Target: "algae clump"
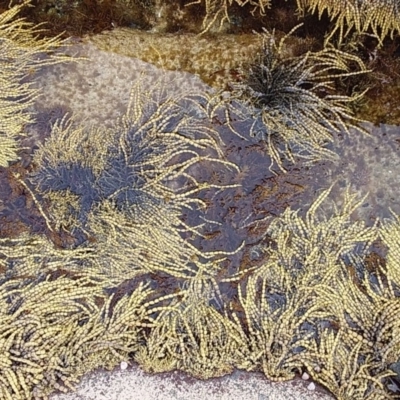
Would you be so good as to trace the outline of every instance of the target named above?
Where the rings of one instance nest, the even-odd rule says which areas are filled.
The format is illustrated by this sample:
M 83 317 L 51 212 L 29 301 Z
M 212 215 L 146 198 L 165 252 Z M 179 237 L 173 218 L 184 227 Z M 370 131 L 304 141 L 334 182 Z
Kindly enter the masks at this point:
M 33 116 L 29 108 L 33 105 L 35 98 L 40 95 L 37 90 L 33 89 L 32 84 L 27 77 L 35 72 L 39 67 L 69 60 L 69 58 L 60 54 L 54 54 L 49 57 L 45 57 L 45 53 L 53 53 L 62 45 L 66 43 L 58 37 L 40 39 L 36 37 L 42 30 L 21 18 L 16 18 L 21 9 L 29 5 L 30 1 L 28 0 L 7 10 L 0 14 L 0 51 L 1 55 L 0 64 L 0 166 L 6 167 L 11 162 L 17 160 L 19 147 L 18 138 L 23 135 L 24 126 L 33 120 Z

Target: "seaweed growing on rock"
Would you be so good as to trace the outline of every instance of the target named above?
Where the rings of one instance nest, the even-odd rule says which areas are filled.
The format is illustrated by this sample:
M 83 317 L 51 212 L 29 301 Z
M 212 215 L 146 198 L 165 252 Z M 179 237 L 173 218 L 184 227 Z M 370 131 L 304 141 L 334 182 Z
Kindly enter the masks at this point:
M 226 277 L 236 295 L 225 301 L 221 295 L 223 281 L 219 277 L 223 265 L 217 261 L 204 263 L 188 258 L 185 270 L 183 260 L 175 258 L 175 266 L 155 263 L 163 248 L 152 240 L 143 269 L 124 270 L 118 278 L 106 260 L 101 266 L 100 244 L 88 243 L 73 249 L 58 249 L 46 237 L 32 236 L 0 240 L 0 258 L 2 269 L 0 284 L 0 316 L 4 322 L 0 330 L 1 395 L 7 400 L 16 397 L 41 399 L 55 390 L 70 391 L 81 375 L 100 367 L 113 368 L 121 361 L 133 358 L 145 369 L 152 372 L 182 370 L 202 379 L 227 374 L 235 368 L 261 372 L 274 381 L 291 379 L 296 372 L 306 370 L 315 381 L 324 385 L 340 400 L 392 399 L 388 385 L 394 374 L 388 366 L 397 361 L 399 350 L 398 235 L 399 221 L 368 228 L 361 222 L 351 222 L 350 215 L 360 203 L 348 191 L 342 205 L 330 216 L 319 210 L 328 199 L 329 190 L 322 193 L 303 217 L 290 208 L 273 220 L 266 232 L 272 240 L 262 249 L 267 256 L 262 263 Z M 388 249 L 391 261 L 385 266 L 378 264 L 373 271 L 368 263 L 369 245 L 380 234 Z M 115 228 L 120 230 L 119 238 L 129 241 L 130 232 L 125 229 L 135 225 L 131 221 L 125 226 L 113 226 L 104 233 L 116 237 Z M 116 255 L 129 249 L 123 245 L 112 249 Z M 152 226 L 143 222 L 144 238 Z M 169 276 L 175 284 L 160 284 Z M 362 265 L 363 275 L 355 273 L 356 267 Z M 126 257 L 135 257 L 133 248 Z M 104 210 L 110 221 L 115 217 Z M 131 259 L 131 267 L 139 261 Z
M 71 391 L 82 374 L 99 367 L 113 368 L 121 359 L 127 359 L 129 352 L 136 350 L 143 326 L 147 323 L 146 314 L 148 310 L 147 300 L 151 291 L 145 283 L 138 283 L 129 295 L 112 304 L 113 296 L 107 296 L 105 289 L 109 283 L 106 276 L 100 274 L 96 269 L 93 252 L 87 249 L 64 250 L 56 249 L 50 241 L 41 236 L 26 236 L 15 239 L 0 239 L 0 255 L 2 270 L 0 281 L 0 316 L 2 323 L 0 330 L 0 382 L 0 399 L 47 399 L 49 394 L 56 390 L 64 392 Z
M 297 4 L 298 13 L 304 15 L 308 12 L 318 15 L 320 19 L 325 13 L 332 22 L 333 28 L 329 34 L 329 38 L 339 31 L 339 41 L 341 41 L 353 30 L 358 33 L 372 33 L 382 45 L 383 39 L 388 36 L 393 37 L 393 33 L 400 33 L 400 11 L 398 0 L 291 0 L 294 9 L 285 17 L 290 24 L 290 13 L 294 13 Z M 197 0 L 186 3 L 186 7 L 200 4 L 205 14 L 202 24 L 202 33 L 222 30 L 226 22 L 231 24 L 242 19 L 245 13 L 251 13 L 254 17 L 256 13 L 263 17 L 268 15 L 267 10 L 272 9 L 272 11 L 279 8 L 280 4 L 271 4 L 271 0 Z M 249 6 L 245 12 L 240 9 L 245 6 Z
M 45 201 L 49 202 L 49 217 L 56 230 L 68 231 L 75 236 L 75 247 L 88 239 L 97 243 L 100 265 L 106 270 L 112 271 L 116 279 L 150 271 L 161 270 L 177 277 L 186 278 L 195 276 L 198 266 L 190 259 L 208 257 L 181 236 L 196 234 L 198 228 L 187 226 L 181 219 L 183 210 L 203 206 L 203 202 L 194 196 L 202 190 L 214 187 L 218 189 L 231 186 L 224 183 L 213 185 L 205 181 L 198 181 L 193 171 L 201 167 L 200 163 L 236 170 L 235 165 L 222 159 L 217 134 L 204 120 L 206 114 L 194 98 L 166 95 L 161 79 L 150 92 L 144 91 L 141 80 L 132 91 L 132 97 L 126 114 L 112 130 L 92 129 L 88 132 L 65 121 L 55 125 L 52 134 L 35 154 L 34 161 L 37 167 L 31 178 L 34 185 Z
M 381 43 L 385 37 L 390 35 L 392 38 L 394 32 L 400 32 L 400 10 L 398 0 L 365 0 L 361 1 L 357 0 L 296 0 L 298 7 L 303 13 L 306 9 L 314 13 L 318 12 L 319 18 L 326 11 L 331 20 L 335 20 L 334 30 L 330 33 L 331 37 L 338 29 L 340 42 L 353 28 L 359 33 L 364 33 L 371 29 L 374 35 Z
M 202 24 L 202 33 L 212 31 L 215 26 L 219 26 L 217 29 L 221 30 L 225 22 L 231 22 L 231 16 L 228 9 L 235 4 L 241 7 L 248 5 L 252 8 L 252 13 L 258 12 L 262 15 L 265 15 L 265 10 L 271 7 L 271 0 L 194 0 L 185 5 L 190 6 L 196 4 L 201 4 L 206 12 Z
M 380 265 L 377 270 L 368 264 L 369 245 L 377 239 L 379 230 L 376 226 L 367 228 L 362 222 L 351 222 L 350 215 L 361 203 L 348 190 L 341 208 L 335 207 L 333 213 L 324 213 L 321 208 L 328 199 L 330 189 L 321 193 L 303 217 L 296 211 L 288 209 L 282 215 L 273 220 L 267 231 L 273 243 L 265 249 L 268 256 L 265 263 L 253 271 L 239 288 L 239 298 L 245 317 L 249 346 L 257 357 L 252 360 L 252 368 L 261 368 L 268 377 L 274 380 L 285 380 L 293 377 L 294 372 L 306 369 L 313 379 L 327 387 L 339 399 L 380 399 L 391 398 L 388 379 L 395 374 L 389 368 L 398 355 L 399 311 L 399 298 L 393 289 L 397 282 L 392 279 L 393 271 L 398 269 L 398 260 L 386 267 Z M 398 226 L 388 226 L 384 231 L 398 230 Z M 389 281 L 385 281 L 384 275 L 390 276 Z M 387 275 L 389 269 L 392 273 Z
M 246 77 L 242 82 L 232 85 L 232 96 L 228 100 L 235 98 L 245 103 L 251 109 L 244 114 L 241 108 L 237 107 L 238 114 L 244 119 L 251 117 L 255 119 L 250 129 L 250 134 L 268 142 L 269 153 L 280 169 L 284 170 L 282 157 L 294 162 L 296 157 L 314 160 L 331 158 L 336 155 L 327 148 L 335 133 L 343 131 L 348 133 L 350 127 L 354 127 L 359 120 L 353 116 L 349 104 L 359 98 L 364 93 L 354 94 L 350 96 L 335 94 L 334 87 L 337 80 L 367 72 L 362 60 L 356 56 L 339 50 L 327 44 L 322 50 L 315 52 L 310 51 L 300 56 L 285 56 L 284 46 L 285 40 L 291 35 L 293 29 L 278 42 L 274 34 L 266 31 L 262 34 L 263 49 L 257 60 L 242 74 Z
M 11 162 L 17 160 L 19 147 L 18 139 L 23 133 L 24 126 L 33 120 L 32 112 L 28 110 L 39 93 L 33 87 L 27 78 L 38 68 L 56 63 L 65 61 L 69 58 L 60 54 L 54 54 L 49 57 L 45 57 L 45 53 L 51 53 L 65 43 L 58 37 L 39 39 L 37 37 L 38 33 L 44 31 L 21 18 L 16 19 L 22 8 L 30 4 L 30 0 L 25 0 L 22 4 L 16 5 L 0 14 L 0 142 L 0 166 L 5 167 Z

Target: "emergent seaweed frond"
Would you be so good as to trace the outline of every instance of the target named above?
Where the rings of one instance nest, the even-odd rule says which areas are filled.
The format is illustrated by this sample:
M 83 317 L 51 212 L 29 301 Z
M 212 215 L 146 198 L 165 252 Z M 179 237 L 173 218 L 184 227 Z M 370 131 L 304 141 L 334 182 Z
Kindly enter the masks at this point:
M 207 284 L 206 280 L 196 277 L 181 289 L 178 297 L 174 297 L 168 306 L 151 309 L 152 313 L 159 312 L 154 321 L 155 327 L 147 338 L 146 345 L 139 350 L 134 359 L 148 371 L 153 372 L 174 369 L 183 370 L 201 379 L 205 379 L 230 373 L 243 355 L 247 347 L 245 336 L 241 334 L 240 327 L 235 320 L 230 320 L 223 312 L 224 305 L 220 303 L 217 292 L 218 288 L 217 283 L 212 283 L 212 278 Z
M 331 38 L 338 30 L 340 42 L 347 36 L 352 29 L 359 33 L 368 33 L 369 30 L 379 41 L 381 45 L 384 38 L 388 36 L 393 37 L 394 32 L 400 32 L 400 8 L 397 0 L 291 0 L 292 4 L 296 2 L 298 10 L 301 14 L 305 14 L 306 12 L 317 13 L 320 19 L 325 12 L 334 23 L 333 30 L 328 34 Z M 205 14 L 202 25 L 202 33 L 209 32 L 215 30 L 220 31 L 226 22 L 230 23 L 233 19 L 230 10 L 234 4 L 242 7 L 248 5 L 253 7 L 251 13 L 259 12 L 262 17 L 266 14 L 266 10 L 271 8 L 271 0 L 195 0 L 185 5 L 190 6 L 194 4 L 199 4 L 203 7 Z
M 367 228 L 361 223 L 351 221 L 351 213 L 359 203 L 348 191 L 342 206 L 331 215 L 321 215 L 318 209 L 327 199 L 330 189 L 319 196 L 304 217 L 300 217 L 297 212 L 287 209 L 283 215 L 272 222 L 268 231 L 274 243 L 266 249 L 269 256 L 264 264 L 255 270 L 239 288 L 239 297 L 244 316 L 243 330 L 248 337 L 251 356 L 244 366 L 249 369 L 262 368 L 265 374 L 274 380 L 289 379 L 295 371 L 307 370 L 313 378 L 327 387 L 340 399 L 379 399 L 390 398 L 386 384 L 388 378 L 394 374 L 388 367 L 399 358 L 399 298 L 383 278 L 386 274 L 385 268 L 378 274 L 368 272 L 364 259 L 371 241 L 378 237 L 378 227 Z M 355 267 L 348 262 L 357 258 L 364 263 L 362 274 L 354 273 Z
M 154 83 L 152 90 L 144 90 L 144 76 L 134 87 L 127 112 L 113 129 L 106 130 L 93 128 L 87 131 L 75 126 L 72 121 L 63 120 L 55 125 L 49 139 L 40 146 L 34 157 L 36 169 L 31 179 L 40 196 L 50 203 L 48 216 L 56 230 L 65 229 L 75 236 L 75 245 L 79 245 L 90 239 L 89 248 L 96 248 L 98 269 L 109 276 L 114 283 L 145 273 L 162 273 L 182 279 L 191 279 L 202 269 L 212 276 L 215 268 L 212 259 L 224 256 L 224 252 L 206 254 L 195 248 L 186 237 L 200 234 L 200 227 L 189 226 L 182 221 L 182 211 L 205 205 L 196 196 L 200 191 L 212 188 L 221 189 L 233 186 L 220 184 L 214 185 L 198 180 L 192 172 L 204 162 L 211 168 L 215 166 L 237 170 L 235 165 L 223 159 L 218 135 L 204 120 L 204 111 L 194 97 L 166 94 L 163 80 Z
M 90 267 L 90 258 L 83 257 L 83 251 L 79 256 L 75 250 L 56 251 L 45 239 L 31 237 L 24 240 L 1 240 L 0 247 L 1 262 L 4 273 L 0 282 L 0 353 L 0 397 L 7 400 L 20 399 L 46 399 L 48 394 L 54 390 L 67 391 L 73 390 L 80 376 L 90 370 L 101 367 L 113 368 L 119 361 L 127 359 L 129 352 L 136 350 L 141 335 L 140 331 L 147 322 L 147 301 L 150 290 L 144 283 L 139 283 L 134 289 L 131 295 L 118 299 L 106 295 L 104 290 L 109 283 L 105 277 L 100 275 Z M 71 273 L 67 270 L 75 263 L 77 267 L 83 263 L 87 268 L 76 268 L 77 273 Z
M 241 7 L 248 5 L 253 6 L 252 13 L 258 11 L 261 15 L 265 15 L 266 9 L 270 8 L 271 2 L 270 0 L 195 0 L 185 5 L 190 6 L 194 4 L 204 4 L 205 14 L 202 25 L 202 34 L 213 30 L 214 26 L 217 26 L 220 31 L 225 22 L 230 22 L 229 8 L 235 3 Z
M 331 37 L 338 29 L 340 42 L 353 28 L 358 32 L 363 33 L 371 29 L 374 35 L 377 37 L 381 44 L 384 38 L 389 35 L 392 37 L 394 32 L 400 32 L 400 9 L 398 0 L 364 0 L 362 1 L 356 0 L 296 0 L 299 9 L 302 11 L 308 10 L 314 13 L 318 12 L 319 18 L 326 11 L 331 20 L 335 20 L 334 30 L 330 33 Z
M 82 374 L 99 367 L 113 368 L 121 361 L 132 357 L 145 369 L 152 372 L 182 370 L 202 379 L 226 374 L 237 368 L 262 371 L 272 380 L 288 380 L 297 372 L 306 370 L 316 382 L 323 384 L 340 400 L 370 400 L 390 398 L 387 385 L 393 373 L 388 366 L 397 361 L 400 350 L 400 303 L 397 283 L 392 281 L 398 266 L 398 244 L 386 240 L 389 231 L 398 229 L 398 220 L 383 225 L 381 237 L 388 245 L 391 261 L 372 272 L 366 264 L 369 243 L 379 234 L 377 226 L 367 228 L 361 223 L 351 221 L 351 214 L 359 202 L 347 191 L 342 206 L 322 215 L 322 206 L 327 203 L 330 190 L 322 193 L 304 216 L 290 209 L 272 222 L 268 230 L 272 243 L 265 248 L 265 262 L 230 281 L 236 294 L 225 305 L 217 277 L 222 264 L 179 259 L 178 248 L 171 247 L 171 258 L 165 267 L 158 265 L 157 258 L 164 261 L 162 250 L 171 245 L 166 240 L 155 254 L 153 240 L 142 246 L 143 259 L 138 261 L 151 267 L 130 272 L 127 267 L 117 280 L 99 262 L 101 246 L 91 243 L 72 249 L 57 249 L 45 237 L 32 236 L 0 240 L 0 263 L 3 273 L 0 282 L 0 318 L 3 322 L 0 329 L 1 365 L 0 374 L 2 398 L 42 398 L 54 390 L 70 390 Z M 127 221 L 125 226 L 106 228 L 104 234 L 113 237 L 119 229 L 119 239 L 129 241 L 132 228 Z M 139 254 L 133 248 L 126 258 L 133 270 Z M 350 260 L 364 263 L 363 273 L 356 274 Z M 119 248 L 115 247 L 112 253 L 120 255 L 130 249 L 125 242 Z M 104 212 L 122 215 L 129 221 L 129 215 L 114 207 Z M 151 233 L 143 227 L 142 237 L 134 237 L 133 243 L 143 241 Z M 169 276 L 172 280 L 169 285 L 158 285 Z M 150 251 L 144 255 L 144 246 L 150 246 Z M 175 270 L 172 263 L 174 256 L 176 260 Z
M 366 68 L 361 59 L 354 55 L 339 50 L 329 45 L 316 52 L 308 52 L 300 56 L 288 57 L 284 55 L 284 42 L 297 27 L 277 42 L 274 33 L 262 33 L 263 49 L 257 60 L 243 73 L 246 78 L 242 83 L 232 85 L 233 97 L 245 102 L 251 108 L 254 122 L 249 133 L 265 140 L 268 144 L 270 155 L 279 168 L 284 169 L 281 158 L 286 158 L 293 162 L 298 157 L 314 160 L 336 157 L 326 147 L 333 139 L 333 133 L 343 131 L 347 133 L 359 120 L 352 115 L 349 104 L 359 98 L 363 93 L 350 96 L 334 94 L 335 81 L 354 75 L 366 73 Z
M 15 19 L 21 9 L 29 4 L 31 0 L 25 0 L 22 4 L 16 5 L 0 14 L 0 143 L 0 166 L 6 167 L 8 163 L 18 159 L 18 136 L 23 135 L 24 126 L 33 121 L 33 115 L 28 109 L 34 102 L 39 93 L 26 78 L 34 73 L 37 68 L 56 63 L 66 61 L 67 57 L 56 53 L 48 57 L 42 56 L 48 52 L 53 52 L 65 43 L 58 37 L 42 39 L 37 38 L 37 33 L 42 30 L 21 18 Z
M 400 216 L 395 216 L 394 221 L 388 221 L 384 224 L 380 230 L 380 236 L 385 244 L 388 248 L 388 253 L 386 259 L 386 269 L 385 274 L 388 278 L 388 281 L 392 283 L 393 286 L 390 288 L 393 294 L 400 295 L 400 226 Z

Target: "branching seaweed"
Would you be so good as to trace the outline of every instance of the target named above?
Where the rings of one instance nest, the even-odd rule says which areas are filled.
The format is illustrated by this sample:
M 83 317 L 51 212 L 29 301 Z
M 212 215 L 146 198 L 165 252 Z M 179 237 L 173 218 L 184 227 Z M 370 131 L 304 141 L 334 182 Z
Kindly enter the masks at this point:
M 290 208 L 271 221 L 265 233 L 269 245 L 260 245 L 264 260 L 228 275 L 221 260 L 228 252 L 204 252 L 192 245 L 191 237 L 201 234 L 201 226 L 188 226 L 182 219 L 183 210 L 196 210 L 204 205 L 197 195 L 208 188 L 225 189 L 229 184 L 212 185 L 195 178 L 202 161 L 218 167 L 238 169 L 223 158 L 218 136 L 204 110 L 211 111 L 216 103 L 199 106 L 199 97 L 167 95 L 160 80 L 149 92 L 140 81 L 134 88 L 127 113 L 113 129 L 82 129 L 67 118 L 55 124 L 49 139 L 36 151 L 30 183 L 15 175 L 39 205 L 51 233 L 64 230 L 76 237 L 73 246 L 56 246 L 46 236 L 26 235 L 15 238 L 0 238 L 0 397 L 6 399 L 44 399 L 55 390 L 70 391 L 83 374 L 100 367 L 113 368 L 122 360 L 134 359 L 146 370 L 153 372 L 182 370 L 202 379 L 228 374 L 235 368 L 263 371 L 268 378 L 276 381 L 291 379 L 295 373 L 306 370 L 315 381 L 324 385 L 340 400 L 376 400 L 392 398 L 388 383 L 394 374 L 389 367 L 400 359 L 400 218 L 370 227 L 352 220 L 353 211 L 362 203 L 347 189 L 341 206 L 326 207 L 331 189 L 322 192 L 304 215 Z M 249 72 L 245 83 L 235 86 L 234 102 L 241 98 L 256 118 L 251 133 L 257 134 L 261 125 L 273 159 L 282 168 L 282 155 L 293 161 L 295 156 L 312 158 L 325 157 L 332 132 L 346 131 L 356 122 L 346 105 L 356 97 L 333 95 L 334 80 L 366 71 L 360 59 L 327 46 L 321 51 L 291 58 L 283 57 L 283 41 L 276 43 L 273 35 L 263 34 L 264 52 Z M 17 85 L 31 66 L 45 65 L 39 54 L 59 44 L 58 38 L 46 43 L 33 38 L 32 27 L 21 20 L 10 22 L 20 9 L 19 5 L 0 16 L 0 49 L 4 49 L 5 95 L 0 98 L 0 135 L 4 135 L 0 151 L 0 165 L 5 166 L 17 156 L 16 138 L 31 115 L 26 111 L 36 95 L 28 84 Z M 361 31 L 371 28 L 379 38 L 397 29 L 388 18 L 385 25 L 375 13 L 378 2 L 365 1 L 372 6 L 368 15 L 360 8 L 360 20 L 351 19 L 348 9 L 339 11 L 329 8 L 342 30 L 345 23 Z M 234 0 L 208 1 L 204 30 L 229 18 L 228 10 Z M 379 239 L 387 249 L 387 258 L 372 270 L 367 263 L 371 243 Z M 235 1 L 239 6 L 252 5 L 263 14 L 269 1 Z M 222 291 L 228 281 L 232 292 L 228 299 Z
M 339 40 L 341 41 L 354 28 L 357 32 L 362 33 L 367 32 L 369 27 L 382 45 L 383 39 L 389 35 L 393 38 L 393 32 L 400 32 L 400 10 L 398 0 L 365 0 L 361 1 L 355 0 L 296 0 L 299 9 L 302 11 L 308 10 L 314 13 L 318 12 L 319 18 L 326 11 L 331 20 L 335 20 L 334 30 L 330 34 L 331 37 L 335 32 L 339 30 Z
M 53 390 L 69 391 L 83 373 L 99 367 L 112 368 L 121 361 L 133 357 L 145 370 L 156 372 L 182 370 L 202 379 L 229 373 L 235 368 L 261 371 L 272 380 L 286 380 L 292 378 L 295 372 L 307 370 L 314 380 L 324 385 L 340 400 L 366 400 L 391 398 L 387 387 L 388 379 L 394 375 L 389 366 L 397 360 L 400 349 L 400 307 L 397 284 L 392 281 L 397 264 L 398 245 L 388 240 L 389 252 L 393 251 L 390 265 L 382 265 L 380 272 L 355 275 L 350 261 L 362 262 L 368 251 L 368 245 L 378 234 L 377 226 L 367 228 L 361 223 L 351 221 L 350 215 L 359 202 L 348 192 L 341 207 L 328 214 L 323 214 L 320 208 L 328 199 L 328 190 L 321 194 L 303 217 L 291 209 L 272 221 L 267 231 L 273 242 L 263 250 L 267 256 L 263 264 L 226 279 L 237 285 L 237 298 L 224 305 L 218 274 L 223 266 L 217 261 L 200 262 L 177 257 L 175 267 L 170 260 L 164 266 L 156 262 L 166 257 L 160 251 L 137 263 L 150 268 L 134 269 L 135 248 L 126 257 L 133 269 L 131 276 L 127 267 L 124 271 L 127 285 L 111 274 L 98 260 L 104 257 L 96 243 L 85 244 L 73 249 L 58 249 L 45 237 L 33 236 L 0 240 L 0 264 L 3 272 L 0 282 L 0 346 L 2 351 L 0 377 L 2 398 L 44 398 Z M 180 282 L 178 286 L 160 288 L 151 280 L 169 276 Z M 121 229 L 120 238 L 127 240 L 131 234 L 128 222 L 126 226 L 107 228 L 111 237 L 114 230 Z M 398 221 L 393 221 L 382 228 L 382 239 L 391 230 L 397 229 Z M 149 249 L 155 249 L 151 233 L 144 231 L 138 242 L 149 236 Z M 115 207 L 105 211 L 122 215 L 129 216 Z
M 156 229 L 170 226 L 183 227 L 178 218 L 184 208 L 203 205 L 193 195 L 204 189 L 213 186 L 205 182 L 199 182 L 189 173 L 200 161 L 223 165 L 227 168 L 238 168 L 232 164 L 223 160 L 218 142 L 218 136 L 194 114 L 202 112 L 200 107 L 194 112 L 195 101 L 166 95 L 161 81 L 156 83 L 152 92 L 146 93 L 139 82 L 132 91 L 132 97 L 127 113 L 114 130 L 93 129 L 87 132 L 65 120 L 55 125 L 51 136 L 35 154 L 36 171 L 32 177 L 32 181 L 45 198 L 52 200 L 66 196 L 67 202 L 61 208 L 56 201 L 52 203 L 50 210 L 55 226 L 67 229 L 80 236 L 78 242 L 83 240 L 82 233 L 88 234 L 96 225 L 100 230 L 102 210 L 106 208 L 113 214 L 112 207 L 121 214 L 121 225 L 124 218 L 129 218 L 143 228 L 146 219 L 153 221 Z M 88 219 L 93 213 L 97 214 L 92 227 L 88 227 Z M 169 222 L 163 215 L 174 216 Z M 104 221 L 108 225 L 111 220 L 108 216 Z
M 400 8 L 397 0 L 296 0 L 298 11 L 303 14 L 309 12 L 318 14 L 319 19 L 325 12 L 334 23 L 333 30 L 328 34 L 331 38 L 338 30 L 340 43 L 349 33 L 353 29 L 359 33 L 366 33 L 370 30 L 379 41 L 381 45 L 384 38 L 388 36 L 393 37 L 394 32 L 400 32 Z M 202 26 L 202 34 L 215 30 L 221 30 L 225 22 L 230 23 L 233 18 L 230 9 L 234 4 L 242 7 L 248 5 L 253 6 L 252 13 L 259 12 L 262 17 L 271 6 L 271 0 L 196 0 L 185 5 L 190 6 L 194 4 L 198 4 L 202 5 L 205 11 L 205 15 Z
M 34 102 L 39 93 L 26 78 L 40 67 L 69 60 L 67 56 L 60 54 L 53 54 L 49 57 L 45 57 L 45 53 L 53 53 L 58 47 L 67 44 L 58 37 L 42 39 L 38 39 L 37 34 L 43 30 L 22 19 L 15 19 L 22 8 L 30 5 L 30 0 L 26 0 L 21 3 L 0 14 L 0 138 L 0 166 L 6 167 L 8 163 L 18 159 L 18 136 L 22 135 L 24 126 L 33 120 L 32 114 L 28 109 Z
M 351 115 L 351 111 L 348 105 L 360 97 L 362 93 L 351 96 L 334 94 L 335 80 L 367 72 L 362 60 L 351 54 L 340 51 L 329 45 L 317 52 L 308 52 L 298 57 L 284 57 L 284 43 L 294 29 L 277 43 L 274 35 L 265 31 L 263 35 L 263 51 L 248 72 L 244 72 L 246 79 L 241 83 L 233 85 L 233 97 L 242 100 L 251 108 L 254 121 L 249 134 L 265 139 L 268 144 L 270 156 L 283 171 L 282 157 L 294 162 L 297 157 L 313 160 L 332 158 L 336 155 L 326 147 L 332 141 L 334 132 L 349 132 L 349 127 L 354 127 L 359 120 Z M 238 116 L 243 113 L 238 108 Z
M 185 5 L 190 6 L 194 4 L 204 4 L 205 12 L 205 16 L 203 20 L 202 27 L 203 29 L 201 33 L 203 34 L 212 30 L 217 25 L 219 30 L 221 30 L 225 22 L 230 22 L 229 8 L 234 4 L 238 5 L 241 7 L 248 5 L 253 7 L 252 13 L 258 11 L 261 15 L 265 15 L 266 10 L 270 7 L 270 0 L 200 0 L 196 0 Z

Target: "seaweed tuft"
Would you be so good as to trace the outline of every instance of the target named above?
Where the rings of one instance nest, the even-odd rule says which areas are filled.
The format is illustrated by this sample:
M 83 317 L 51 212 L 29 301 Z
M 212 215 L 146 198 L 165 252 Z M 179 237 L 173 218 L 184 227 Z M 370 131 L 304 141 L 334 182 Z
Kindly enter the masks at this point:
M 271 156 L 280 169 L 284 170 L 282 158 L 295 162 L 295 156 L 310 160 L 329 159 L 336 155 L 326 147 L 333 140 L 333 134 L 342 131 L 348 133 L 350 127 L 356 127 L 359 120 L 353 116 L 349 104 L 360 98 L 364 93 L 355 93 L 351 96 L 336 94 L 335 83 L 348 77 L 368 72 L 362 60 L 356 56 L 339 50 L 327 44 L 321 51 L 310 51 L 298 56 L 285 56 L 284 43 L 297 27 L 278 41 L 274 34 L 266 31 L 262 34 L 263 48 L 256 61 L 243 73 L 244 79 L 239 83 L 232 84 L 232 97 L 240 100 L 250 107 L 250 115 L 255 119 L 249 134 L 259 137 L 267 142 Z M 239 116 L 242 113 L 238 107 Z

